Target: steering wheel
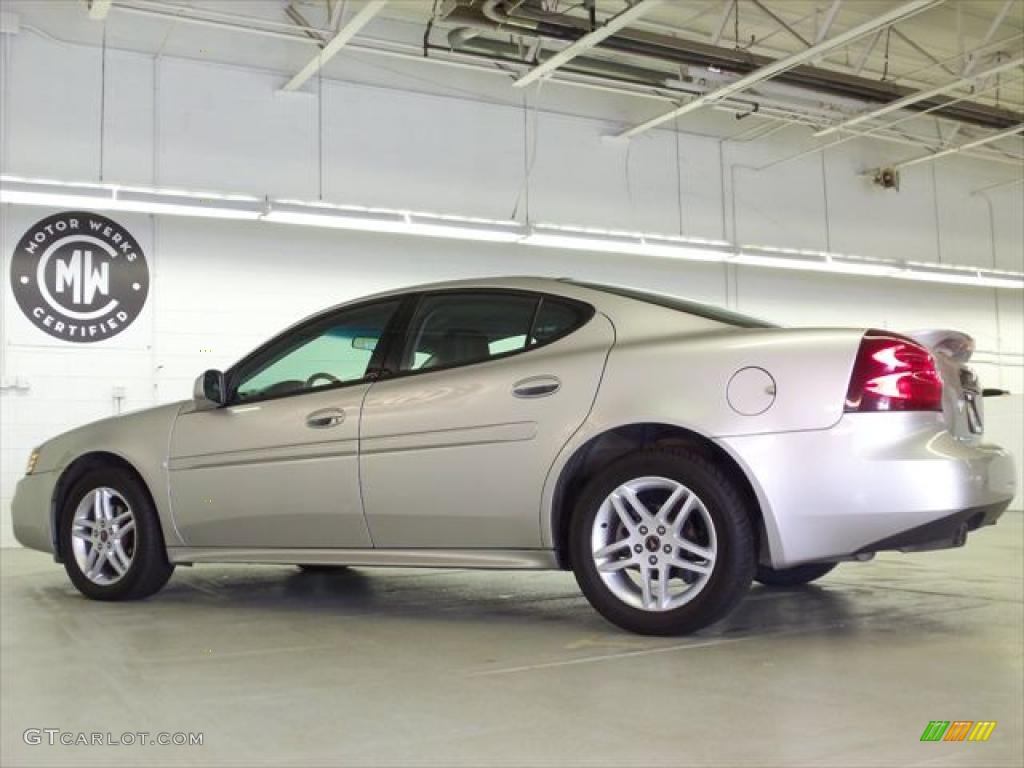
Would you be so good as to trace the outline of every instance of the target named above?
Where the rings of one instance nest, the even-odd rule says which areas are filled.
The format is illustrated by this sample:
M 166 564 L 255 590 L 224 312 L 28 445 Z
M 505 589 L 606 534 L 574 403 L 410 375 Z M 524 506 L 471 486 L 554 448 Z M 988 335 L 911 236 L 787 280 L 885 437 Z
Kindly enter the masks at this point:
M 316 381 L 320 379 L 324 379 L 331 384 L 341 384 L 342 381 L 330 373 L 324 372 L 318 372 L 311 375 L 305 382 L 306 388 L 313 388 Z

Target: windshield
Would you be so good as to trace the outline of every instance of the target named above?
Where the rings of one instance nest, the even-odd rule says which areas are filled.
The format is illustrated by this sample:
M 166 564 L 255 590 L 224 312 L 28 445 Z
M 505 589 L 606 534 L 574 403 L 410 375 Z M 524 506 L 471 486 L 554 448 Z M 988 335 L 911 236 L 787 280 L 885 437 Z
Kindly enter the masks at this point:
M 660 306 L 666 308 L 698 316 L 735 327 L 750 329 L 755 328 L 776 328 L 780 326 L 763 320 L 713 306 L 676 297 L 634 289 L 572 280 L 567 280 L 572 284 Z

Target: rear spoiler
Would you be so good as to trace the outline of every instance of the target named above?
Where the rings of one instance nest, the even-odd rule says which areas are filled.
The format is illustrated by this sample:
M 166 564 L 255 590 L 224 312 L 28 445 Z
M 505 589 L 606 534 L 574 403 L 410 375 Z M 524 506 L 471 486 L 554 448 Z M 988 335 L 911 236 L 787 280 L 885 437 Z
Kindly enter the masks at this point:
M 907 333 L 907 335 L 927 347 L 935 353 L 940 354 L 958 364 L 966 364 L 971 358 L 975 350 L 975 342 L 972 337 L 964 333 L 952 330 L 931 329 Z

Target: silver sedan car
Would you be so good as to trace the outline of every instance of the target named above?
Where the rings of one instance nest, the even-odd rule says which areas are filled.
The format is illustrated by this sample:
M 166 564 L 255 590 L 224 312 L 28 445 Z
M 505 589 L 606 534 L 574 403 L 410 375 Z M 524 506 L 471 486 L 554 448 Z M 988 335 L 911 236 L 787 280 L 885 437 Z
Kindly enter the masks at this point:
M 983 443 L 982 391 L 967 364 L 974 342 L 962 333 L 937 331 L 908 335 L 869 329 L 787 329 L 697 303 L 615 287 L 541 278 L 502 278 L 429 285 L 383 294 L 323 311 L 283 332 L 226 370 L 204 372 L 191 399 L 98 422 L 55 437 L 34 451 L 13 502 L 14 532 L 23 545 L 52 553 L 82 594 L 102 601 L 146 597 L 165 585 L 176 564 L 219 562 L 294 564 L 307 568 L 390 566 L 572 570 L 584 594 L 602 615 L 623 628 L 649 634 L 684 634 L 719 620 L 741 600 L 753 580 L 784 587 L 809 583 L 846 560 L 868 560 L 879 550 L 921 550 L 964 545 L 968 532 L 995 522 L 1015 494 L 1015 466 L 1005 450 Z

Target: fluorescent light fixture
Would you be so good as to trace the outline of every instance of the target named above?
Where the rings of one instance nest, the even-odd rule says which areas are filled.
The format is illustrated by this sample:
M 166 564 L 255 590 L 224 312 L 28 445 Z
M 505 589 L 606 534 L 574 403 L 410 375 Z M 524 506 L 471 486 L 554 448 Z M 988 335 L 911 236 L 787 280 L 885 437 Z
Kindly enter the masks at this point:
M 80 207 L 95 210 L 108 210 L 232 219 L 257 219 L 263 211 L 263 201 L 254 197 L 174 190 L 152 189 L 111 184 L 75 183 L 7 176 L 0 176 L 0 203 L 5 203 L 63 208 Z
M 1014 289 L 1019 290 L 1024 289 L 1024 274 L 1006 271 L 955 266 L 948 267 L 918 262 L 909 262 L 907 268 L 894 275 L 897 279 L 916 281 L 988 288 Z
M 0 176 L 0 203 L 74 208 L 78 207 L 99 208 L 107 206 L 113 199 L 112 189 L 93 184 L 70 184 L 53 181 L 31 181 L 9 176 Z
M 874 260 L 810 250 L 747 246 L 733 259 L 733 263 L 756 267 L 776 268 L 877 277 L 893 276 L 900 270 L 899 263 Z
M 524 226 L 515 222 L 402 211 L 291 201 L 270 201 L 268 210 L 262 217 L 264 221 L 354 230 L 493 242 L 515 242 L 525 235 Z
M 166 190 L 148 190 L 132 188 L 116 188 L 113 209 L 149 213 L 227 219 L 257 219 L 263 214 L 265 205 L 263 200 L 252 197 L 217 195 Z
M 363 208 L 304 203 L 289 201 L 273 201 L 262 218 L 263 221 L 320 227 L 391 233 L 400 232 L 406 223 L 404 217 L 398 211 L 388 211 Z
M 491 242 L 518 242 L 526 235 L 525 227 L 517 222 L 491 220 L 417 213 L 408 213 L 407 218 L 408 224 L 407 233 L 415 235 L 461 239 Z
M 544 247 L 674 258 L 697 261 L 720 262 L 728 260 L 732 254 L 727 242 L 686 238 L 655 234 L 650 234 L 544 224 L 532 227 L 529 234 L 521 240 L 522 244 Z
M 876 259 L 804 249 L 781 248 L 769 246 L 745 246 L 732 262 L 742 265 L 858 275 L 870 277 L 888 277 L 905 280 L 948 284 L 971 287 L 1017 289 L 1024 289 L 1024 274 L 1013 272 L 961 266 L 931 264 L 923 262 L 903 262 L 894 260 Z
M 103 211 L 108 210 L 227 219 L 245 219 L 330 228 L 487 242 L 516 243 L 541 247 L 659 257 L 750 266 L 876 277 L 984 288 L 1024 289 L 1024 273 L 1020 272 L 872 258 L 814 250 L 745 244 L 739 252 L 727 241 L 551 224 L 528 226 L 518 222 L 398 210 L 261 198 L 249 196 L 83 182 L 71 182 L 0 175 L 0 203 Z

